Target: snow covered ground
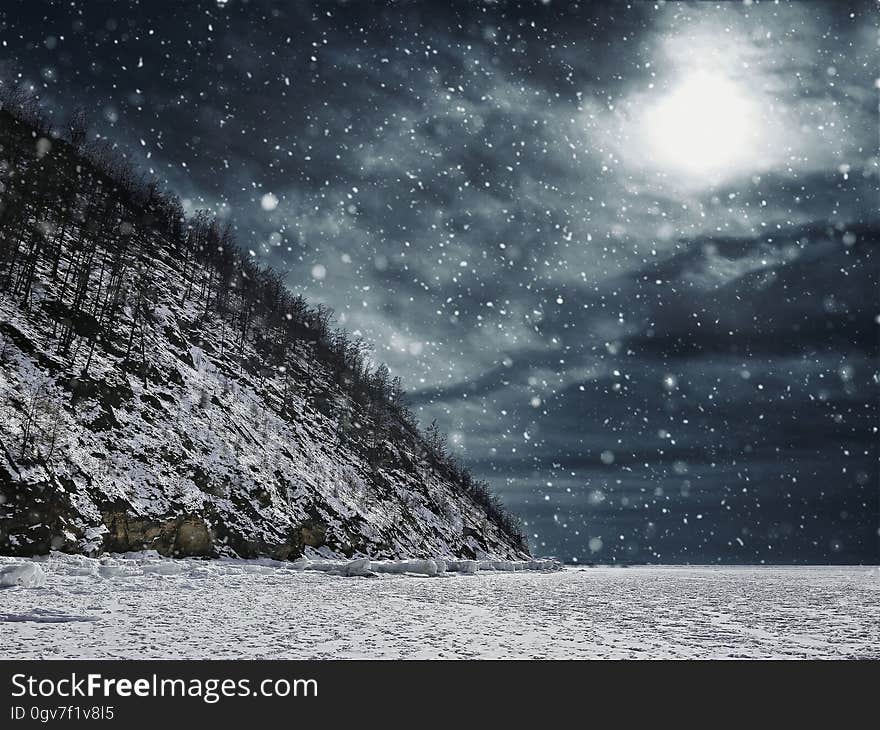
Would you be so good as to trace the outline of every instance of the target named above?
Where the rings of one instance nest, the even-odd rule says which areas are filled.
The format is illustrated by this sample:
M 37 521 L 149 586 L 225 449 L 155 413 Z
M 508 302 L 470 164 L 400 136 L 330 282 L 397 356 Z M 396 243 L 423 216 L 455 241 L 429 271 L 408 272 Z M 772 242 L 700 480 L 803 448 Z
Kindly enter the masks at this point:
M 650 567 L 458 572 L 437 575 L 381 573 L 372 577 L 343 577 L 339 566 L 317 565 L 321 570 L 296 570 L 292 564 L 269 561 L 170 560 L 147 556 L 95 559 L 58 555 L 35 562 L 0 557 L 0 570 L 8 587 L 0 588 L 0 658 L 652 658 L 667 657 L 880 658 L 880 573 L 876 567 Z M 45 586 L 35 570 L 7 569 L 37 562 L 45 574 Z

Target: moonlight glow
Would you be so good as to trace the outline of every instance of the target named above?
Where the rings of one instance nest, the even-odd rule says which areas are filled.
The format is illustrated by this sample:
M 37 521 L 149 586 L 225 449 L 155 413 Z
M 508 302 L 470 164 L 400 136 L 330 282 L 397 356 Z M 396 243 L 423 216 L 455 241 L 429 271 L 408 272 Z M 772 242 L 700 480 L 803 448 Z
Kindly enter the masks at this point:
M 667 94 L 645 109 L 641 124 L 645 153 L 655 165 L 666 171 L 685 175 L 716 178 L 745 168 L 756 157 L 755 141 L 758 121 L 757 106 L 740 87 L 722 77 L 706 73 L 699 73 L 685 78 Z

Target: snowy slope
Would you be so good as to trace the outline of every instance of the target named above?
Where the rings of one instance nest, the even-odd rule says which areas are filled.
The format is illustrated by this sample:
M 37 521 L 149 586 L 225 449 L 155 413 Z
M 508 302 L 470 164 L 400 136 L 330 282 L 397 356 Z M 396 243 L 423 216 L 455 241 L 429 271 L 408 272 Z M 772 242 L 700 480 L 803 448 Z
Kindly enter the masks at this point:
M 78 336 L 62 357 L 59 339 L 74 286 L 62 286 L 64 267 L 71 265 L 62 252 L 59 274 L 53 277 L 45 260 L 38 259 L 32 288 L 27 295 L 0 290 L 0 553 L 30 555 L 56 550 L 89 554 L 154 549 L 165 555 L 256 556 L 295 558 L 310 547 L 331 555 L 367 555 L 378 558 L 442 556 L 516 558 L 527 554 L 424 450 L 420 437 L 402 422 L 392 423 L 388 436 L 378 445 L 358 435 L 359 423 L 369 417 L 335 380 L 308 340 L 299 342 L 284 368 L 265 366 L 252 343 L 219 318 L 194 294 L 210 275 L 206 270 L 184 278 L 178 252 L 158 233 L 146 229 L 126 271 L 117 321 L 99 336 L 92 354 L 87 336 Z M 113 257 L 96 239 L 96 261 Z M 146 306 L 139 308 L 134 290 L 145 293 Z M 102 281 L 94 280 L 86 289 L 101 292 Z M 71 247 L 73 231 L 61 240 Z
M 341 392 L 322 413 L 304 389 L 288 395 L 288 418 L 280 417 L 277 406 L 283 386 L 272 374 L 261 381 L 223 357 L 222 327 L 216 322 L 199 323 L 194 308 L 174 309 L 180 288 L 169 262 L 158 262 L 156 287 L 161 293 L 149 345 L 150 372 L 145 378 L 121 371 L 113 354 L 97 349 L 87 379 L 76 382 L 71 373 L 55 364 L 50 333 L 52 322 L 39 303 L 54 295 L 50 287 L 42 289 L 27 311 L 0 294 L 0 312 L 6 357 L 0 378 L 0 439 L 6 447 L 1 466 L 7 513 L 15 513 L 2 551 L 30 553 L 36 546 L 88 552 L 104 549 L 123 551 L 150 547 L 181 554 L 298 555 L 305 544 L 324 545 L 339 553 L 361 552 L 375 556 L 463 555 L 473 557 L 482 551 L 507 558 L 517 554 L 494 525 L 486 523 L 481 510 L 444 479 L 406 443 L 386 443 L 384 464 L 377 468 L 339 438 L 337 417 L 351 406 Z M 41 464 L 21 465 L 14 452 L 31 396 L 40 386 L 50 400 L 50 419 L 60 418 L 53 454 Z M 304 356 L 301 368 L 311 367 L 313 380 L 332 393 L 332 384 Z M 23 498 L 21 481 L 31 488 Z

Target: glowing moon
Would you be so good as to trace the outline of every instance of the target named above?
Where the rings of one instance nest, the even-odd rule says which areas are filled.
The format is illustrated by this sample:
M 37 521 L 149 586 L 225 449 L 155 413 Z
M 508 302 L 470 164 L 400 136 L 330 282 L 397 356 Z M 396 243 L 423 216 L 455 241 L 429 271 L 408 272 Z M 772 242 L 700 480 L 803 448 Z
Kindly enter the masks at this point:
M 748 167 L 757 154 L 755 140 L 760 119 L 759 110 L 745 89 L 721 76 L 699 72 L 685 76 L 665 95 L 646 105 L 639 123 L 644 151 L 654 165 L 662 170 L 687 176 L 717 178 Z

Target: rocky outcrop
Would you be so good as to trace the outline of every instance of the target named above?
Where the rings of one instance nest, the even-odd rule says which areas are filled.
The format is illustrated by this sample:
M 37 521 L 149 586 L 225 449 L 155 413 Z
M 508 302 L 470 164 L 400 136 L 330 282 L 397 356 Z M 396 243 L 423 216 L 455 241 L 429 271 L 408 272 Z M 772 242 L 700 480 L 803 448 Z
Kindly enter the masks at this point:
M 188 556 L 211 556 L 216 554 L 213 532 L 203 517 L 196 515 L 183 515 L 161 521 L 147 518 L 134 517 L 121 506 L 115 510 L 103 512 L 103 523 L 108 529 L 103 538 L 103 549 L 112 552 L 126 552 L 150 549 L 156 550 L 160 555 L 171 557 Z

